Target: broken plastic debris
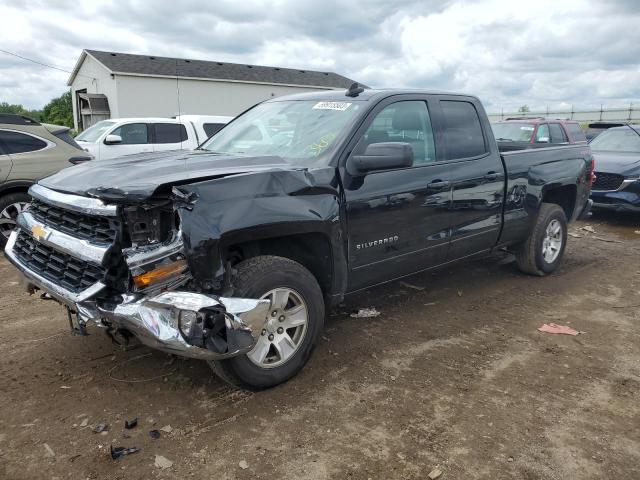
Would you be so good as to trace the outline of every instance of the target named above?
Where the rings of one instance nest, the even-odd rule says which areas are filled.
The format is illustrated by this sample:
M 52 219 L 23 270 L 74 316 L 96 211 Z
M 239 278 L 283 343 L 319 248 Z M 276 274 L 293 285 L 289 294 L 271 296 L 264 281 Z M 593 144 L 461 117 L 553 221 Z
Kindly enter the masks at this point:
M 591 226 L 590 225 L 586 225 L 586 226 L 581 227 L 581 231 L 582 230 L 592 233 L 595 233 L 595 229 Z
M 248 468 L 248 463 L 244 460 L 243 460 L 239 462 L 239 467 L 244 470 Z
M 376 309 L 372 307 L 373 308 L 362 308 L 357 311 L 359 312 L 352 313 L 349 315 L 353 318 L 369 318 L 376 317 L 380 315 L 380 312 L 376 310 Z
M 132 429 L 136 427 L 138 422 L 138 418 L 137 417 L 132 420 L 125 420 L 125 429 Z
M 160 438 L 161 435 L 159 430 L 151 430 L 149 433 L 150 437 L 154 439 L 156 439 Z
M 428 475 L 428 478 L 432 480 L 434 480 L 440 477 L 441 476 L 443 472 L 438 468 L 434 468 Z
M 165 427 L 160 428 L 160 431 L 167 433 L 171 433 L 173 429 L 170 425 L 163 426 Z
M 580 332 L 568 326 L 564 326 L 558 325 L 554 323 L 544 324 L 537 329 L 542 332 L 554 334 L 563 334 L 575 336 L 579 334 Z
M 93 429 L 94 433 L 101 433 L 107 431 L 108 431 L 109 426 L 105 423 L 99 423 L 101 424 L 97 424 Z
M 110 449 L 110 451 L 112 459 L 117 459 L 123 456 L 128 455 L 139 452 L 141 450 L 137 447 L 116 447 L 114 448 L 111 444 Z
M 89 421 L 88 417 L 85 417 L 82 421 L 79 426 L 82 428 L 86 427 L 88 425 L 88 421 Z
M 164 469 L 169 468 L 173 465 L 172 461 L 160 455 L 156 455 L 154 464 L 157 468 Z
M 43 444 L 45 451 L 46 451 L 45 456 L 51 458 L 55 457 L 55 454 L 52 448 L 46 443 Z

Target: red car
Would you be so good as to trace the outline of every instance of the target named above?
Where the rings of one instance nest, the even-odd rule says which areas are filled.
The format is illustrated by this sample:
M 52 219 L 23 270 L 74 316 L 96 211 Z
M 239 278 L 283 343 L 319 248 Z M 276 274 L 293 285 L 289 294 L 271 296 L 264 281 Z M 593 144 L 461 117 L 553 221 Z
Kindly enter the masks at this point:
M 492 123 L 492 129 L 501 151 L 548 147 L 553 145 L 586 144 L 587 140 L 584 132 L 577 121 L 557 120 L 550 120 L 540 117 L 529 118 L 525 117 Z

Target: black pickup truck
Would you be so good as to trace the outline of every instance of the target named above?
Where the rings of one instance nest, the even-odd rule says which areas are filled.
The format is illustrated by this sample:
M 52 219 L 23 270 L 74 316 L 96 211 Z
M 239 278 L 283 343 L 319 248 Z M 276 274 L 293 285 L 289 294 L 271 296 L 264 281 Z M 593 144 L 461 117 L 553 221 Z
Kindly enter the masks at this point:
M 226 381 L 254 388 L 270 387 L 291 378 L 306 364 L 323 327 L 325 311 L 354 291 L 501 249 L 513 250 L 520 270 L 539 276 L 553 272 L 561 261 L 567 240 L 567 224 L 588 210 L 593 164 L 589 146 L 581 145 L 500 153 L 481 102 L 473 96 L 406 90 L 364 90 L 355 85 L 347 91 L 307 93 L 268 100 L 246 111 L 196 150 L 138 155 L 74 166 L 40 181 L 31 188 L 32 204 L 22 213 L 5 249 L 8 259 L 26 275 L 28 291 L 42 290 L 65 306 L 73 332 L 84 333 L 88 322 L 96 323 L 121 345 L 140 343 L 174 354 L 206 360 Z

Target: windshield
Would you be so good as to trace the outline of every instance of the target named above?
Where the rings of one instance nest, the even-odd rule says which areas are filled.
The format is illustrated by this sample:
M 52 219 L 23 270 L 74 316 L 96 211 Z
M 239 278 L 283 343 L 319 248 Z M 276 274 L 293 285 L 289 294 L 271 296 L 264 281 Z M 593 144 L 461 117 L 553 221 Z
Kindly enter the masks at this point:
M 75 138 L 76 141 L 95 142 L 101 137 L 101 135 L 111 127 L 116 124 L 116 122 L 110 121 L 101 121 L 84 131 Z
M 619 129 L 606 130 L 591 141 L 590 145 L 592 150 L 597 151 L 631 152 L 640 152 L 640 134 L 631 128 Z
M 530 141 L 534 128 L 534 124 L 517 122 L 511 123 L 495 123 L 491 125 L 493 132 L 497 141 Z
M 201 149 L 221 154 L 270 155 L 279 156 L 292 165 L 304 167 L 326 165 L 329 161 L 331 154 L 338 144 L 346 126 L 362 107 L 358 102 L 281 101 L 280 101 L 262 103 L 239 117 L 202 145 Z

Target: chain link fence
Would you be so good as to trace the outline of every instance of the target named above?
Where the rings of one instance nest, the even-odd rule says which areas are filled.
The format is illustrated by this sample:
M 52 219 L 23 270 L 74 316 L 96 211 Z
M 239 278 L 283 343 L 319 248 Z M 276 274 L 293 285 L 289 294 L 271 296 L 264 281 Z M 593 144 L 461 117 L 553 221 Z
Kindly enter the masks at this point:
M 511 112 L 503 110 L 499 113 L 490 113 L 489 117 L 491 121 L 498 121 L 510 118 L 531 117 L 543 117 L 549 119 L 557 119 L 576 120 L 583 124 L 600 121 L 612 121 L 619 122 L 640 123 L 640 104 L 636 105 L 632 103 L 625 107 L 606 107 L 603 105 L 598 109 L 574 109 L 573 106 L 570 110 L 552 109 L 548 107 L 544 111 L 534 110 L 527 112 Z

